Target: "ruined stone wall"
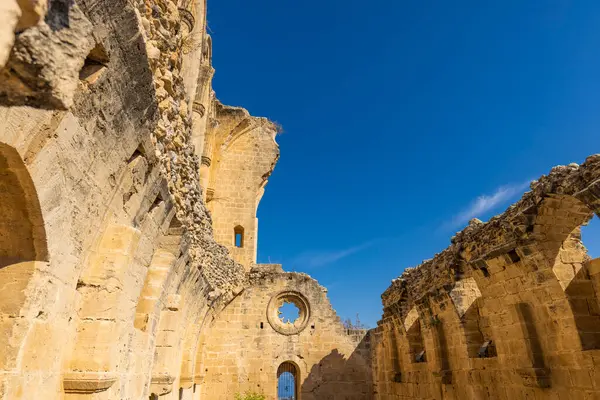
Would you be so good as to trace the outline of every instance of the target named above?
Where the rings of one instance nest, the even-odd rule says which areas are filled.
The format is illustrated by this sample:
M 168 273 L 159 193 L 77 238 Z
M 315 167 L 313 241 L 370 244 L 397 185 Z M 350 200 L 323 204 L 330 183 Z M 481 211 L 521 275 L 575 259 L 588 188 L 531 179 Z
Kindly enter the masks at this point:
M 242 108 L 224 106 L 217 102 L 215 111 L 216 125 L 208 134 L 202 162 L 209 165 L 207 181 L 207 203 L 213 217 L 213 227 L 216 240 L 229 249 L 234 259 L 248 268 L 257 261 L 258 220 L 256 216 L 259 203 L 262 197 L 268 179 L 279 157 L 279 149 L 275 139 L 277 132 L 276 126 L 266 119 L 252 117 Z
M 531 191 L 504 213 L 485 224 L 475 220 L 453 238 L 451 246 L 417 268 L 408 268 L 382 295 L 384 315 L 373 335 L 373 373 L 378 399 L 591 399 L 600 398 L 600 279 L 598 259 L 591 261 L 581 241 L 580 226 L 588 222 L 594 213 L 600 213 L 600 155 L 588 157 L 584 164 L 558 167 L 531 184 Z
M 250 391 L 262 393 L 270 400 L 277 399 L 277 369 L 286 361 L 297 367 L 300 398 L 304 400 L 319 399 L 371 399 L 373 395 L 370 367 L 370 337 L 345 330 L 327 298 L 325 289 L 307 275 L 296 273 L 284 273 L 278 265 L 258 265 L 250 271 L 251 285 L 227 306 L 217 318 L 211 329 L 204 332 L 202 350 L 198 369 L 201 373 L 200 386 L 203 398 L 214 400 L 234 398 L 235 393 Z M 300 316 L 294 324 L 281 322 L 277 313 L 278 308 L 285 300 L 294 302 L 300 310 Z
M 194 134 L 203 135 L 207 119 L 197 125 L 189 103 L 200 96 L 209 108 L 210 79 L 201 78 L 210 65 L 208 37 L 202 30 L 200 46 L 185 53 L 186 37 L 197 28 L 190 23 L 189 12 L 204 31 L 206 8 L 191 2 L 106 0 L 30 2 L 41 6 L 27 12 L 23 7 L 28 2 L 2 2 L 0 17 L 11 24 L 1 26 L 0 40 L 0 144 L 0 326 L 0 399 L 146 399 L 152 394 L 161 395 L 161 399 L 198 398 L 196 360 L 199 336 L 224 306 L 248 283 L 244 267 L 231 258 L 226 248 L 215 241 L 210 216 L 202 198 L 199 158 L 194 147 Z

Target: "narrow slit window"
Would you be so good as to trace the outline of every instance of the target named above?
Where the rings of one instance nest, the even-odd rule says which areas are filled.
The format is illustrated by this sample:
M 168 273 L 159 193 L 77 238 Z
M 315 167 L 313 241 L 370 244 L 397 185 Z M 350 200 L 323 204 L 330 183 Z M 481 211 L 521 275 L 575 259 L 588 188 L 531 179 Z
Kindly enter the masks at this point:
M 243 227 L 238 225 L 234 229 L 234 243 L 235 247 L 239 248 L 243 248 L 244 246 L 244 229 Z

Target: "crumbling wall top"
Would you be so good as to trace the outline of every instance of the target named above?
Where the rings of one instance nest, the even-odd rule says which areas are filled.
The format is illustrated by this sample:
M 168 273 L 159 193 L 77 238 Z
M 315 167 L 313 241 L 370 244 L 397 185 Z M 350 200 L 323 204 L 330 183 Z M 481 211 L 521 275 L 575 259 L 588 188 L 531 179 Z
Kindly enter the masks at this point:
M 592 210 L 598 210 L 600 203 L 600 154 L 589 156 L 582 165 L 574 164 L 554 167 L 549 173 L 530 183 L 530 191 L 526 192 L 519 201 L 512 205 L 503 213 L 490 219 L 486 224 L 476 219 L 470 221 L 469 225 L 452 237 L 450 246 L 415 268 L 406 268 L 401 276 L 395 279 L 381 297 L 385 308 L 407 299 L 411 304 L 423 297 L 436 294 L 441 291 L 449 292 L 457 279 L 470 276 L 478 262 L 505 254 L 519 245 L 525 245 L 534 239 L 533 227 L 539 206 L 546 198 L 556 195 L 566 195 L 576 198 L 585 204 Z

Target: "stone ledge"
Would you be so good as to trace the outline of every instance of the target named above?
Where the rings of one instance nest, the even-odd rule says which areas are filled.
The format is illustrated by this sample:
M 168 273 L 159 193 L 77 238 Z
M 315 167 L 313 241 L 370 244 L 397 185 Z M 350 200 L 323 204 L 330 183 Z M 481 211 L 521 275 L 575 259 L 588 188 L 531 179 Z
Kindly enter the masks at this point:
M 65 393 L 77 393 L 88 394 L 102 392 L 110 388 L 117 380 L 117 378 L 115 374 L 111 372 L 70 372 L 63 375 L 63 389 Z
M 167 394 L 171 392 L 173 388 L 172 386 L 175 380 L 175 376 L 163 374 L 159 375 L 153 375 L 151 381 L 151 391 L 161 396 Z
M 184 388 L 185 389 L 190 389 L 193 385 L 195 383 L 194 381 L 194 377 L 190 375 L 183 375 L 181 376 L 180 377 L 180 387 Z

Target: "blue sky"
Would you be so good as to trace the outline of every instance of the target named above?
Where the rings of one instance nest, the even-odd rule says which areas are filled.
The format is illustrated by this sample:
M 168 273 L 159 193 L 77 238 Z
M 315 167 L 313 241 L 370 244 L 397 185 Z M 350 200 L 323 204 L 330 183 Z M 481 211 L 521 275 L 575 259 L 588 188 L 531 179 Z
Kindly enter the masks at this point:
M 380 295 L 406 267 L 416 265 L 448 246 L 450 237 L 474 216 L 485 220 L 502 211 L 526 189 L 528 181 L 548 172 L 553 165 L 583 162 L 587 155 L 600 152 L 600 4 L 597 0 L 509 0 L 500 2 L 464 1 L 265 0 L 217 0 L 209 1 L 208 23 L 213 37 L 214 87 L 221 102 L 244 106 L 254 115 L 265 116 L 282 124 L 286 132 L 278 138 L 282 154 L 259 208 L 259 262 L 280 262 L 285 269 L 307 272 L 328 287 L 331 300 L 342 319 L 359 313 L 362 321 L 373 327 L 381 315 Z M 600 222 L 596 221 L 584 233 L 584 240 L 595 256 L 600 256 Z

